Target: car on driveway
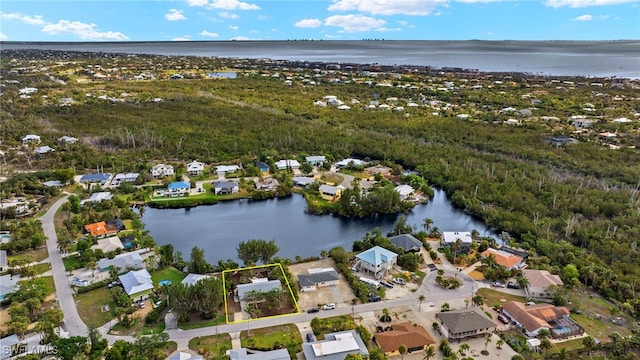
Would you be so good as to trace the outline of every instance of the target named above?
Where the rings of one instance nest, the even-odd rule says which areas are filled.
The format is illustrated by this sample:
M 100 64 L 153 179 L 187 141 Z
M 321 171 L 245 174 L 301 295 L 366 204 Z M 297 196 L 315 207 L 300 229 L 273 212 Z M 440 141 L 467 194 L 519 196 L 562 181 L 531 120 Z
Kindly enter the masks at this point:
M 492 283 L 492 286 L 495 287 L 505 288 L 507 286 L 504 283 L 496 281 L 497 282 Z
M 332 310 L 336 308 L 336 307 L 334 303 L 331 303 L 323 305 L 322 309 L 325 310 Z
M 382 300 L 380 296 L 378 295 L 373 295 L 375 296 L 370 296 L 369 298 L 369 302 L 378 302 Z
M 312 333 L 307 333 L 306 337 L 307 341 L 308 342 L 312 342 L 314 341 Z
M 431 263 L 427 265 L 431 272 L 432 271 L 437 271 L 438 269 L 436 265 L 432 263 Z
M 380 284 L 390 289 L 394 288 L 394 285 L 390 283 L 384 281 L 380 281 Z
M 393 278 L 393 280 L 392 281 L 397 284 L 404 285 L 406 285 L 406 280 L 401 278 Z
M 144 309 L 145 307 L 145 302 L 142 300 L 141 299 L 138 303 L 138 306 L 141 308 L 139 309 Z
M 312 309 L 308 309 L 307 312 L 308 313 L 316 313 L 320 311 L 318 308 L 310 308 Z
M 88 286 L 90 282 L 85 279 L 82 279 L 75 277 L 74 276 L 71 280 L 71 284 L 75 286 L 82 287 Z

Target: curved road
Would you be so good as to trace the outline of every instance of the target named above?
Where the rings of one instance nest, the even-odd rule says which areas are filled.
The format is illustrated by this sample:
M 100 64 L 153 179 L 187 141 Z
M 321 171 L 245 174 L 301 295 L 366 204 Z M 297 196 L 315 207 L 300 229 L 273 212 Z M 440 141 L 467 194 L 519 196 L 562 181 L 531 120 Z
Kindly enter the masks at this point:
M 87 336 L 88 332 L 88 328 L 79 316 L 73 296 L 73 291 L 64 266 L 61 253 L 58 248 L 57 241 L 57 235 L 55 230 L 54 217 L 57 210 L 68 200 L 66 195 L 54 203 L 40 219 L 47 241 L 47 248 L 51 265 L 51 269 L 56 289 L 56 297 L 64 314 L 63 324 L 63 328 L 71 336 Z

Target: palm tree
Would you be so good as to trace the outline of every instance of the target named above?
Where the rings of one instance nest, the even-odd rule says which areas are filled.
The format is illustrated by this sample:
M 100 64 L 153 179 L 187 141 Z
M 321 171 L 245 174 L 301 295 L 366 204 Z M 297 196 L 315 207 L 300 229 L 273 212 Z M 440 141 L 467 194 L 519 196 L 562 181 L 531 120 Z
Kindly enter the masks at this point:
M 498 341 L 497 339 L 496 346 L 499 349 L 501 349 L 503 344 L 504 344 L 504 341 L 501 339 L 499 339 Z
M 433 220 L 429 218 L 425 218 L 423 221 L 423 227 L 427 233 L 431 230 L 431 225 L 433 225 Z
M 467 351 L 471 350 L 470 349 L 470 346 L 466 343 L 462 343 L 464 344 L 461 344 L 458 350 L 458 352 L 461 356 L 465 356 Z
M 421 311 L 421 306 L 425 299 L 426 299 L 425 295 L 421 294 L 418 298 L 419 307 L 419 311 Z
M 454 256 L 453 265 L 455 265 L 457 256 L 457 252 L 462 246 L 462 240 L 459 238 L 457 238 L 455 242 L 452 244 L 452 248 L 454 251 Z
M 436 354 L 434 346 L 429 346 L 425 349 L 425 353 L 423 359 L 424 360 L 429 360 L 434 357 L 435 357 Z
M 556 358 L 559 360 L 567 360 L 568 358 L 568 352 L 567 348 L 563 348 L 557 353 Z
M 487 350 L 488 345 L 492 342 L 492 340 L 491 336 L 488 336 L 485 341 L 484 345 L 485 349 L 486 352 Z
M 541 350 L 543 350 L 545 354 L 545 358 L 547 358 L 548 353 L 550 349 L 554 346 L 552 342 L 549 339 L 545 338 L 543 338 L 539 346 Z
M 404 357 L 404 354 L 406 354 L 408 350 L 406 346 L 406 345 L 403 344 L 398 347 L 398 351 L 401 355 L 403 360 Z
M 595 339 L 591 336 L 586 336 L 588 337 L 584 337 L 582 341 L 583 346 L 587 349 L 588 355 L 590 355 L 593 348 L 596 344 Z

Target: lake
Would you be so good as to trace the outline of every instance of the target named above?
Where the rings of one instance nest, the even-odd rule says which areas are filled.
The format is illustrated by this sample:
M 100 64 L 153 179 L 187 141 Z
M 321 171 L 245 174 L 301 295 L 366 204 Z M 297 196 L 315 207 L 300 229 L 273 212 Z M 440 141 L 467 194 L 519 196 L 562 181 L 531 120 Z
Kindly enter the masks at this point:
M 236 247 L 238 243 L 251 239 L 275 240 L 280 249 L 278 256 L 293 259 L 298 255 L 304 257 L 319 256 L 322 250 L 328 250 L 336 246 L 341 246 L 350 251 L 354 240 L 362 239 L 367 232 L 379 227 L 384 235 L 392 230 L 400 214 L 362 219 L 348 219 L 330 215 L 317 216 L 306 213 L 306 201 L 302 195 L 294 194 L 288 198 L 262 201 L 252 201 L 248 199 L 221 202 L 215 205 L 197 207 L 189 209 L 160 209 L 146 208 L 142 219 L 150 233 L 155 239 L 158 245 L 173 244 L 175 250 L 181 251 L 185 260 L 189 259 L 192 247 L 197 246 L 204 249 L 207 260 L 214 264 L 221 259 L 237 259 Z M 418 205 L 407 216 L 407 222 L 419 231 L 425 218 L 431 218 L 436 226 L 442 231 L 470 231 L 474 229 L 484 236 L 497 237 L 484 223 L 455 208 L 442 190 L 435 190 L 435 197 L 427 203 Z

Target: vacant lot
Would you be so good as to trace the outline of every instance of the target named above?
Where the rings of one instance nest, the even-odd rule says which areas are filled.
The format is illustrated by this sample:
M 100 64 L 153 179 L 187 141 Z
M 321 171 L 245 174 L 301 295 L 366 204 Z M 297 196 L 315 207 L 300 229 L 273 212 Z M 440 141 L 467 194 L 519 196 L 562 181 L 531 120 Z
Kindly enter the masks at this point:
M 286 324 L 272 327 L 249 330 L 243 330 L 240 335 L 241 343 L 242 347 L 265 351 L 272 350 L 284 347 L 293 349 L 295 353 L 302 351 L 302 339 L 298 328 L 293 324 Z
M 220 356 L 224 356 L 225 353 L 232 348 L 231 339 L 230 334 L 224 333 L 226 334 L 220 334 L 194 338 L 189 341 L 189 349 L 193 350 L 202 355 L 207 356 L 207 358 L 216 358 Z
M 525 297 L 510 294 L 487 288 L 480 288 L 476 293 L 484 298 L 484 304 L 490 307 L 497 306 L 501 306 L 510 301 L 518 301 L 523 303 L 527 301 Z
M 74 295 L 78 312 L 82 320 L 89 326 L 101 326 L 115 317 L 110 312 L 115 306 L 114 301 L 113 303 L 109 289 L 105 288 L 100 288 L 82 294 Z M 103 311 L 103 305 L 109 306 L 109 311 Z

